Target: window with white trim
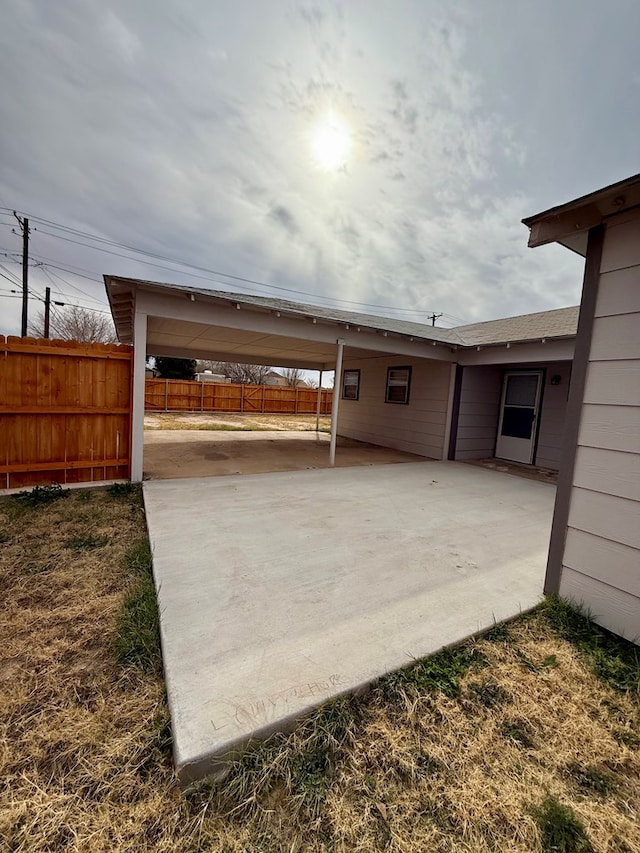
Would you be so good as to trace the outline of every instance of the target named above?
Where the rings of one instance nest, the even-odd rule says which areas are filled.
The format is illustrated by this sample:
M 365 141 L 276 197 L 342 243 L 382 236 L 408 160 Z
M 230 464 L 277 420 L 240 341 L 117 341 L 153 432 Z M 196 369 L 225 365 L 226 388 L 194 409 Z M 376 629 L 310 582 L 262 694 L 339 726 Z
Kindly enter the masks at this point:
M 412 367 L 408 366 L 403 367 L 389 367 L 387 371 L 387 377 L 385 402 L 389 403 L 408 404 L 410 388 Z
M 346 370 L 343 372 L 342 395 L 342 399 L 351 400 L 359 400 L 360 370 L 356 369 L 357 370 Z

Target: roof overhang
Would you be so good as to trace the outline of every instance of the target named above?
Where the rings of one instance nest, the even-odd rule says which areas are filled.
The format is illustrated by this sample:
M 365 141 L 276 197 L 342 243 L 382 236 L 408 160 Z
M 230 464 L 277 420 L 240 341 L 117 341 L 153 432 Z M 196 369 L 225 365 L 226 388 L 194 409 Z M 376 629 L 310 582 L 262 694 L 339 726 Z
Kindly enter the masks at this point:
M 104 276 L 105 284 L 119 340 L 124 343 L 134 343 L 135 314 L 139 312 L 147 316 L 147 354 L 312 369 L 331 369 L 335 363 L 337 341 L 342 340 L 347 345 L 349 358 L 369 358 L 385 354 L 408 355 L 452 362 L 455 345 L 450 342 L 421 337 L 384 328 L 385 318 L 370 318 L 378 327 L 346 321 L 348 312 L 342 312 L 342 319 L 332 319 L 321 308 L 315 315 L 311 306 L 221 292 L 196 289 L 113 276 Z M 441 329 L 442 337 L 452 336 L 451 330 Z
M 535 247 L 553 242 L 556 242 L 586 257 L 588 233 L 591 228 L 601 223 L 609 217 L 617 215 L 640 205 L 640 173 L 614 184 L 522 220 L 523 224 L 530 228 L 529 247 Z

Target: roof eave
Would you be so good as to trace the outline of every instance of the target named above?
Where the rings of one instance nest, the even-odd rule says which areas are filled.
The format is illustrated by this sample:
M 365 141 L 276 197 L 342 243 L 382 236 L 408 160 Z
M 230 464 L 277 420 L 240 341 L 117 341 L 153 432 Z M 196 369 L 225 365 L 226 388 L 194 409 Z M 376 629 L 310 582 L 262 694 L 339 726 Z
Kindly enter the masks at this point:
M 193 293 L 187 288 L 175 286 L 174 295 L 228 303 L 233 306 L 241 306 L 249 310 L 286 316 L 308 320 L 319 324 L 332 325 L 339 329 L 356 328 L 383 335 L 421 341 L 437 346 L 453 347 L 460 344 L 459 336 L 451 330 L 441 330 L 447 333 L 441 337 L 421 335 L 419 331 L 400 331 L 382 326 L 373 326 L 359 320 L 324 316 L 320 314 L 314 314 L 309 309 L 314 306 L 301 306 L 299 310 L 285 306 L 271 307 L 242 299 L 242 294 L 215 292 L 207 293 L 203 290 L 193 288 Z M 135 306 L 135 291 L 140 290 L 165 294 L 168 288 L 162 284 L 144 280 L 110 275 L 104 275 L 105 286 L 116 325 L 117 330 L 120 338 L 119 324 L 115 315 L 111 288 L 118 285 L 129 288 L 133 296 L 133 302 Z M 384 323 L 385 317 L 379 319 Z
M 586 235 L 591 228 L 601 223 L 604 219 L 640 205 L 640 173 L 591 193 L 522 220 L 523 224 L 530 229 L 528 246 L 535 247 L 553 242 L 557 242 L 584 256 L 586 252 Z

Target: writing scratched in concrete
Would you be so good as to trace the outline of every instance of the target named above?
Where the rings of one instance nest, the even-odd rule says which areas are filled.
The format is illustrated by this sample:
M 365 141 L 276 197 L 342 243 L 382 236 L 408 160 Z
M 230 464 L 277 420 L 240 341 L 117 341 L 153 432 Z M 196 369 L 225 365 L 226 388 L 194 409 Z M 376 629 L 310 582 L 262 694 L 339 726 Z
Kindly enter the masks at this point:
M 340 674 L 332 674 L 326 679 L 304 682 L 276 692 L 269 694 L 263 699 L 256 698 L 250 701 L 237 701 L 232 703 L 234 708 L 233 717 L 239 726 L 250 725 L 255 726 L 270 722 L 279 715 L 289 713 L 291 700 L 296 700 L 316 697 L 329 698 L 331 693 L 343 687 L 346 683 L 345 679 Z

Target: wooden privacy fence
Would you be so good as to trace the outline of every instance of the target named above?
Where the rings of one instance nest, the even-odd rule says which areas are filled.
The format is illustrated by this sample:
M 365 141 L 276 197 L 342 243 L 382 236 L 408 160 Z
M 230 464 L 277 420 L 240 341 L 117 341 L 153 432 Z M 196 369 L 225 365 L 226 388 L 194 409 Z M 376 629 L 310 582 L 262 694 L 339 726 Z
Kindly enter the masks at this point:
M 301 387 L 296 388 L 265 385 L 251 385 L 159 379 L 147 379 L 145 385 L 145 411 L 176 411 L 277 414 L 315 414 L 317 409 L 318 390 Z M 331 414 L 333 392 L 329 389 L 322 389 L 320 414 Z
M 0 489 L 55 482 L 65 483 L 122 478 L 129 478 L 132 383 L 132 348 L 126 346 L 0 336 Z

